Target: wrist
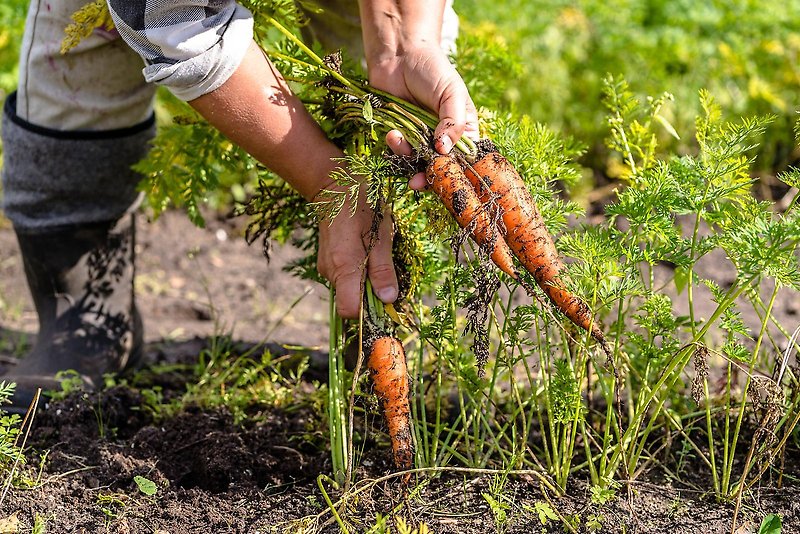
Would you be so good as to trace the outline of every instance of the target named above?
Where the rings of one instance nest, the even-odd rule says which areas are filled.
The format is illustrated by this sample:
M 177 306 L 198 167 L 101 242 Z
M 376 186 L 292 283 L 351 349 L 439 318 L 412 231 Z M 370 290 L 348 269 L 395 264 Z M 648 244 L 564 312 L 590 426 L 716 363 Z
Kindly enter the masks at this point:
M 270 168 L 284 180 L 308 202 L 314 201 L 323 190 L 335 187 L 336 183 L 332 176 L 335 170 L 341 166 L 341 160 L 344 156 L 341 150 L 328 140 L 320 130 L 315 130 L 311 135 L 307 135 L 304 143 L 293 146 L 289 156 L 285 160 L 280 171 L 273 164 Z
M 360 0 L 360 9 L 365 56 L 368 66 L 375 68 L 393 62 L 413 48 L 432 46 L 438 46 L 441 38 L 441 31 L 444 7 L 444 1 L 388 0 Z
M 387 40 L 370 45 L 365 42 L 365 59 L 369 67 L 374 68 L 388 68 L 401 62 L 402 58 L 417 50 L 423 50 L 438 49 L 438 36 L 433 36 L 425 34 L 408 34 L 404 33 L 401 35 L 394 35 L 390 42 Z
M 337 185 L 336 181 L 332 178 L 332 174 L 339 166 L 335 160 L 342 157 L 341 152 L 325 160 L 320 161 L 315 165 L 308 165 L 309 173 L 306 180 L 289 184 L 307 201 L 311 202 L 318 201 L 322 191 L 336 189 Z
M 411 93 L 410 84 L 427 68 L 431 65 L 439 65 L 442 58 L 446 57 L 440 47 L 435 45 L 429 46 L 425 43 L 418 42 L 403 47 L 399 52 L 393 55 L 374 56 L 371 60 L 367 59 L 367 70 L 370 83 L 376 87 L 400 97 L 415 101 L 415 97 Z

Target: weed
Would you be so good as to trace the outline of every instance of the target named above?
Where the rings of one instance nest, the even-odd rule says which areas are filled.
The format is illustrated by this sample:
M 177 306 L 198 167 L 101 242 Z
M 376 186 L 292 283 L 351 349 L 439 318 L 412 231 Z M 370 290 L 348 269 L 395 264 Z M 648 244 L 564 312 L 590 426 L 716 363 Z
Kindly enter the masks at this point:
M 47 530 L 47 523 L 51 518 L 36 513 L 34 516 L 34 522 L 31 530 L 31 534 L 46 534 Z
M 134 477 L 134 481 L 137 487 L 140 492 L 147 496 L 153 496 L 157 493 L 158 489 L 157 485 L 152 481 L 142 476 L 138 475 Z
M 672 518 L 676 518 L 688 512 L 689 508 L 685 502 L 679 497 L 677 497 L 671 501 L 668 514 Z
M 429 534 L 432 532 L 429 528 L 425 523 L 421 523 L 416 527 L 411 526 L 403 517 L 397 515 L 395 522 L 398 534 Z
M 585 525 L 588 531 L 591 532 L 597 532 L 602 530 L 605 519 L 604 515 L 596 514 L 591 514 L 586 517 Z
M 98 437 L 101 439 L 105 439 L 110 433 L 112 436 L 115 431 L 113 428 L 109 429 L 103 413 L 103 396 L 98 394 L 96 402 L 91 408 L 94 415 L 98 430 Z
M 323 508 L 323 506 L 319 501 L 316 495 L 311 494 L 306 496 L 306 501 L 313 507 L 319 509 Z
M 62 400 L 72 394 L 80 391 L 84 391 L 84 383 L 79 373 L 74 370 L 64 370 L 58 372 L 56 375 L 56 380 L 58 380 L 60 385 L 58 390 L 50 390 L 45 392 L 45 395 L 54 401 Z
M 767 514 L 762 521 L 757 532 L 760 534 L 780 534 L 782 531 L 782 523 L 781 516 L 776 514 Z
M 607 503 L 613 499 L 616 495 L 616 489 L 612 487 L 591 486 L 590 491 L 590 499 L 593 504 L 598 505 L 603 505 Z
M 509 518 L 508 513 L 511 508 L 511 501 L 504 491 L 506 480 L 506 476 L 498 475 L 493 478 L 489 486 L 489 491 L 481 494 L 484 500 L 488 503 L 494 522 L 496 531 L 500 533 L 505 531 L 509 522 Z
M 2 494 L 0 498 L 0 506 L 2 505 L 9 490 L 13 487 L 33 487 L 37 482 L 37 478 L 22 468 L 27 460 L 24 454 L 25 447 L 32 427 L 40 395 L 37 393 L 30 408 L 23 419 L 18 414 L 8 414 L 0 407 L 0 471 L 4 479 Z M 16 384 L 0 380 L 0 406 L 10 403 Z M 44 462 L 45 453 L 42 457 L 42 465 Z
M 559 517 L 550 505 L 550 504 L 544 501 L 536 501 L 533 506 L 531 511 L 534 513 L 541 525 L 547 525 L 551 521 L 559 521 Z
M 13 414 L 6 414 L 0 410 L 0 469 L 6 471 L 21 457 L 21 452 L 17 446 L 17 441 L 20 434 L 22 421 L 19 415 Z M 0 384 L 0 405 L 10 402 L 12 396 L 15 388 L 15 384 L 2 381 Z
M 300 351 L 293 356 L 275 357 L 269 350 L 253 346 L 243 346 L 234 342 L 230 335 L 217 335 L 212 337 L 210 346 L 201 351 L 195 364 L 189 367 L 181 366 L 156 369 L 157 372 L 179 372 L 188 374 L 186 392 L 177 398 L 165 399 L 160 386 L 142 388 L 140 392 L 143 398 L 141 409 L 148 411 L 157 419 L 171 416 L 190 404 L 205 408 L 224 407 L 230 411 L 236 424 L 240 423 L 247 418 L 257 419 L 262 410 L 277 408 L 293 410 L 314 403 L 321 404 L 321 390 L 305 391 L 301 378 L 308 366 L 308 358 Z
M 109 493 L 100 492 L 97 496 L 95 502 L 103 515 L 107 526 L 113 520 L 119 518 L 125 509 L 128 498 L 125 494 L 109 492 Z

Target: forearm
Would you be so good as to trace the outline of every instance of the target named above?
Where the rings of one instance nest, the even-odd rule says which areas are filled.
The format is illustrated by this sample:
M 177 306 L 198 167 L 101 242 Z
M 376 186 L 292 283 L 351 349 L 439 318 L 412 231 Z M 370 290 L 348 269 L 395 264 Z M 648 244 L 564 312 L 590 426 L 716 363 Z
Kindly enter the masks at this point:
M 225 83 L 217 89 L 188 102 L 215 127 L 231 140 L 284 179 L 309 201 L 324 187 L 330 183 L 329 173 L 336 165 L 332 158 L 341 157 L 341 152 L 332 144 L 295 95 L 291 92 L 281 75 L 267 59 L 256 44 L 252 43 L 240 65 Z
M 362 24 L 362 32 L 367 63 L 371 66 L 391 61 L 402 55 L 408 46 L 440 46 L 441 32 L 445 0 L 359 0 L 359 5 Z

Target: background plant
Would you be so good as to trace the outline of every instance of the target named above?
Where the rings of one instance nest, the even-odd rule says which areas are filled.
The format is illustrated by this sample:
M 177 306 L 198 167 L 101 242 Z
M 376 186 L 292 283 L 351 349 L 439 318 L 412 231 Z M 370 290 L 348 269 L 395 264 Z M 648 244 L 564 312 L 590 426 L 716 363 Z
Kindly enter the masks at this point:
M 604 109 L 598 105 L 603 95 L 603 79 L 607 72 L 624 77 L 641 93 L 656 95 L 668 88 L 681 104 L 668 110 L 667 118 L 682 135 L 679 141 L 661 133 L 663 150 L 683 153 L 693 149 L 693 121 L 702 110 L 694 95 L 703 88 L 714 94 L 725 117 L 776 114 L 758 151 L 757 170 L 781 170 L 795 158 L 792 131 L 800 81 L 797 58 L 800 51 L 800 6 L 771 0 L 752 2 L 735 1 L 689 2 L 615 0 L 608 2 L 597 0 L 563 1 L 511 0 L 500 11 L 488 0 L 460 0 L 455 7 L 470 16 L 463 17 L 467 32 L 481 35 L 516 60 L 519 76 L 502 90 L 502 102 L 562 132 L 580 137 L 589 149 L 583 162 L 594 171 L 616 177 L 621 161 L 605 149 Z

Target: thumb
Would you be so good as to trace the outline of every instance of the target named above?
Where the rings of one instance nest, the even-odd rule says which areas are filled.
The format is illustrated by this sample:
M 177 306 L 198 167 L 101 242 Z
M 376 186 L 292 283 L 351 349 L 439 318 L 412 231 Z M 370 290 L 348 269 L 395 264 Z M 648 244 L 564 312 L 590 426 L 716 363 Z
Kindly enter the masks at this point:
M 391 214 L 386 214 L 381 222 L 377 239 L 370 253 L 367 266 L 368 276 L 379 299 L 385 303 L 394 302 L 398 296 L 398 282 L 392 258 L 392 245 L 393 223 Z
M 438 113 L 440 120 L 435 130 L 434 135 L 435 149 L 442 154 L 447 154 L 464 133 L 467 123 L 467 113 L 468 107 L 474 108 L 467 89 L 460 77 L 455 73 L 454 77 L 448 82 L 443 91 L 439 102 Z

